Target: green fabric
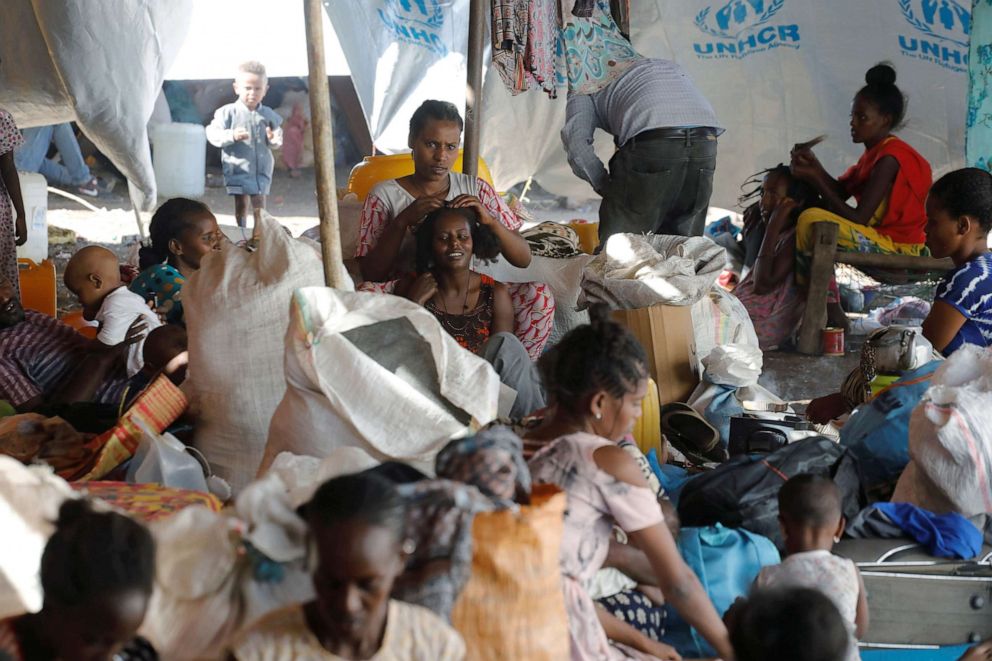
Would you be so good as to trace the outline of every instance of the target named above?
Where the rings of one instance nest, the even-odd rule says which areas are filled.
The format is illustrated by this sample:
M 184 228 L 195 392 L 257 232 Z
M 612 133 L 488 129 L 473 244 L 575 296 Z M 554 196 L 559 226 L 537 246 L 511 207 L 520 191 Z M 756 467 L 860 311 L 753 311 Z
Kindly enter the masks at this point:
M 17 412 L 15 408 L 6 400 L 0 400 L 0 418 L 8 417 L 16 414 Z

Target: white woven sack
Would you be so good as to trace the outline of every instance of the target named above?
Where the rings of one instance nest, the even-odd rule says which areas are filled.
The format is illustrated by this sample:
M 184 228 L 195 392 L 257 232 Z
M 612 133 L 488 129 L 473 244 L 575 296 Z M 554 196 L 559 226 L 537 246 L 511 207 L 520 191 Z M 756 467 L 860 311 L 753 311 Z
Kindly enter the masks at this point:
M 898 481 L 892 500 L 896 502 L 910 502 L 922 508 L 939 513 L 954 511 L 968 517 L 992 512 L 992 348 L 964 345 L 952 354 L 935 372 L 929 388 L 911 415 L 909 433 L 910 462 Z
M 579 307 L 584 308 L 593 303 L 605 303 L 612 309 L 633 309 L 649 307 L 660 304 L 679 306 L 694 304 L 708 292 L 723 269 L 726 261 L 726 250 L 707 238 L 658 235 L 615 234 L 609 237 L 600 253 L 586 267 L 583 274 L 582 293 L 579 297 Z
M 486 361 L 461 348 L 426 309 L 408 300 L 384 294 L 342 292 L 325 288 L 305 288 L 294 293 L 290 328 L 286 337 L 286 394 L 273 417 L 260 475 L 264 473 L 281 451 L 323 458 L 338 447 L 360 447 L 377 460 L 404 460 L 432 473 L 434 456 L 450 440 L 468 432 L 471 418 L 484 425 L 496 417 L 500 379 Z
M 69 485 L 46 466 L 25 466 L 11 457 L 0 456 L 0 540 L 0 603 L 0 619 L 41 610 L 43 597 L 40 581 L 40 566 L 43 550 L 53 532 L 60 507 L 66 499 L 78 497 Z
M 189 336 L 189 377 L 185 386 L 195 420 L 195 446 L 204 454 L 216 474 L 228 481 L 236 492 L 254 478 L 263 454 L 271 417 L 285 390 L 283 357 L 290 299 L 295 288 L 324 284 L 322 261 L 312 242 L 290 237 L 274 218 L 262 213 L 259 247 L 253 254 L 227 243 L 219 253 L 209 254 L 183 288 L 183 300 Z

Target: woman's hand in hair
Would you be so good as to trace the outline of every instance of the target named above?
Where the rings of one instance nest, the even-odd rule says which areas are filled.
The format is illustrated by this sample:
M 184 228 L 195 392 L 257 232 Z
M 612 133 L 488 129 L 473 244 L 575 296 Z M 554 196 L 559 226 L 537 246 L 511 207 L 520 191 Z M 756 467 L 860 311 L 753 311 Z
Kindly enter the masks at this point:
M 499 223 L 483 204 L 479 198 L 473 195 L 462 194 L 453 199 L 450 203 L 451 208 L 470 208 L 475 211 L 479 219 L 479 223 L 485 226 L 492 227 Z
M 423 220 L 428 214 L 444 206 L 444 202 L 436 197 L 424 197 L 416 200 L 397 215 L 395 222 L 408 229 L 415 229 Z
M 801 149 L 794 149 L 791 153 L 790 169 L 793 176 L 806 181 L 812 181 L 826 171 L 811 149 L 807 148 Z

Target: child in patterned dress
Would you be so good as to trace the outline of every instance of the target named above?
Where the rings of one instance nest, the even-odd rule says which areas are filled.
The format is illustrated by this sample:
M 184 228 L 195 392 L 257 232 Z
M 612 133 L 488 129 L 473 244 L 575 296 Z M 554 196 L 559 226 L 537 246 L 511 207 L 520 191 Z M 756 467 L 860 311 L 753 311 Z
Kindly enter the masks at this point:
M 864 635 L 868 627 L 868 610 L 865 590 L 861 576 L 853 561 L 831 554 L 832 546 L 839 541 L 846 524 L 841 509 L 841 497 L 836 485 L 827 477 L 802 473 L 789 479 L 779 492 L 779 516 L 785 539 L 787 556 L 781 564 L 763 568 L 755 581 L 754 588 L 811 588 L 821 591 L 834 603 L 848 627 L 850 638 L 847 661 L 859 660 L 856 638 Z

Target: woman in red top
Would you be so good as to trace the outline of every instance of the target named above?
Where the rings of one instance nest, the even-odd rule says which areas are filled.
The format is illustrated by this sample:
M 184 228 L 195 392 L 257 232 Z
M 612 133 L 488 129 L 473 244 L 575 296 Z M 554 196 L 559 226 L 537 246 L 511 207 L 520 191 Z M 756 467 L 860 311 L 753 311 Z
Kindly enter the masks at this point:
M 513 309 L 507 286 L 471 270 L 473 256 L 487 262 L 500 256 L 500 243 L 489 222 L 483 223 L 473 207 L 442 207 L 428 214 L 416 231 L 416 273 L 401 279 L 396 286 L 397 294 L 426 307 L 436 317 L 443 328 L 463 347 L 490 362 L 504 384 L 516 391 L 517 397 L 510 412 L 511 417 L 520 418 L 544 406 L 544 395 L 537 372 L 523 345 L 514 333 Z
M 865 145 L 865 152 L 854 166 L 837 179 L 829 175 L 808 146 L 797 146 L 792 153 L 791 169 L 794 176 L 807 182 L 817 190 L 823 199 L 823 208 L 810 208 L 799 217 L 796 237 L 798 277 L 805 279 L 812 250 L 812 223 L 826 221 L 839 225 L 838 249 L 843 251 L 918 255 L 924 252 L 926 216 L 924 206 L 932 175 L 929 163 L 913 148 L 891 133 L 901 124 L 905 114 L 906 99 L 896 84 L 896 72 L 889 64 L 874 65 L 866 74 L 866 84 L 854 97 L 850 120 L 852 142 Z M 852 196 L 856 202 L 853 206 L 847 202 Z

